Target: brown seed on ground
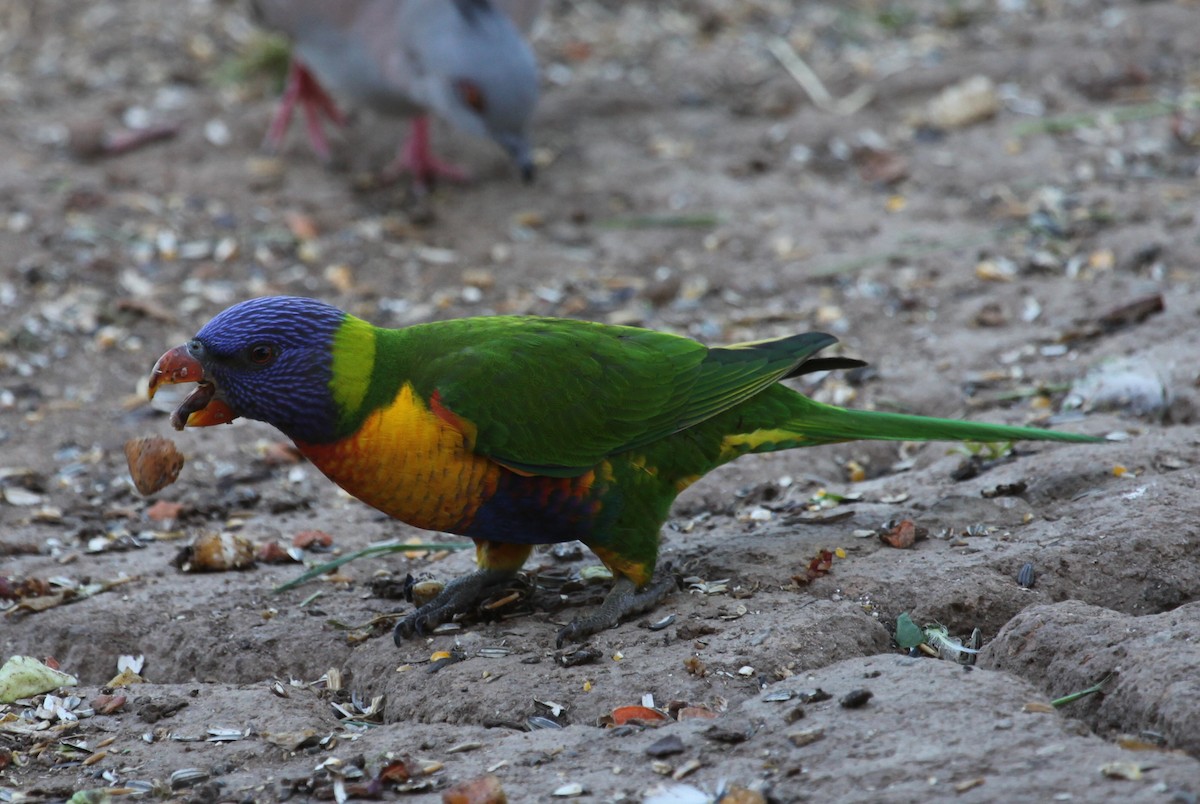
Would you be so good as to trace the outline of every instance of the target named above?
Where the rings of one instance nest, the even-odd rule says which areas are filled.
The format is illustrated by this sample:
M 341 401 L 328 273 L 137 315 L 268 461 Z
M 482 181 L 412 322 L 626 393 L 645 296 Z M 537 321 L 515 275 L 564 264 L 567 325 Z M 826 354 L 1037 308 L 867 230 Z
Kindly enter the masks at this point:
M 500 781 L 495 775 L 488 775 L 455 785 L 444 792 L 442 798 L 444 804 L 506 804 L 507 798 Z

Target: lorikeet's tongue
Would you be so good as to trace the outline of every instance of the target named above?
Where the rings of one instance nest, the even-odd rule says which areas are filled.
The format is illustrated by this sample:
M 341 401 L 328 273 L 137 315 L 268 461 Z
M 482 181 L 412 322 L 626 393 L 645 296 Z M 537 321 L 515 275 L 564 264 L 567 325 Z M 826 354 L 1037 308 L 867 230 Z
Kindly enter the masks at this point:
M 172 414 L 170 420 L 174 429 L 181 430 L 186 426 L 200 427 L 232 422 L 238 416 L 219 395 L 219 389 L 205 374 L 203 366 L 189 351 L 186 344 L 167 351 L 155 364 L 149 382 L 148 393 L 152 400 L 160 385 L 196 382 L 197 386 L 182 402 Z

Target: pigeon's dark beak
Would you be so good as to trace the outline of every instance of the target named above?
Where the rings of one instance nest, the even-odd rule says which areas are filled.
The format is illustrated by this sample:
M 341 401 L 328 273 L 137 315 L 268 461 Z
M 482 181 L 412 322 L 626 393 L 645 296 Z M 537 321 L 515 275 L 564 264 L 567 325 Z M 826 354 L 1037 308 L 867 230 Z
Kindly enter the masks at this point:
M 494 140 L 503 148 L 517 168 L 522 181 L 527 184 L 535 180 L 536 170 L 532 150 L 529 140 L 522 134 L 508 133 L 504 134 L 493 134 Z
M 531 184 L 536 177 L 536 168 L 532 161 L 528 161 L 519 165 L 520 174 L 522 181 L 526 184 Z

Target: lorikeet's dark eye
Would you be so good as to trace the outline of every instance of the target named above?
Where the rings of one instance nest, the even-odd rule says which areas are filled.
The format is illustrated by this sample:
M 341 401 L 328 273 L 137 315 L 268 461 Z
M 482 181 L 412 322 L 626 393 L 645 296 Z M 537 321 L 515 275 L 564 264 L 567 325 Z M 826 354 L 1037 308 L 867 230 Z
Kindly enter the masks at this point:
M 259 343 L 249 347 L 246 352 L 246 357 L 251 363 L 262 366 L 266 365 L 273 361 L 277 354 L 277 350 L 273 345 L 266 343 Z
M 460 79 L 455 83 L 455 87 L 458 94 L 463 103 L 478 114 L 483 115 L 486 111 L 486 99 L 483 90 L 474 82 L 464 79 Z

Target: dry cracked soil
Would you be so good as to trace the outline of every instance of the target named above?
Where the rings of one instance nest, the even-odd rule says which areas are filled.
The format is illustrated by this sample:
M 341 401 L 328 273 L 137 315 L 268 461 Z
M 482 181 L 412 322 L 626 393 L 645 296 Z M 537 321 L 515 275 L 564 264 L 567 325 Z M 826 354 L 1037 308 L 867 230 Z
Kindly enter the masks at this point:
M 1200 4 L 1099 0 L 552 2 L 535 32 L 544 90 L 535 125 L 540 177 L 525 187 L 492 148 L 438 127 L 440 148 L 472 169 L 473 181 L 422 194 L 369 181 L 401 139 L 403 124 L 358 112 L 335 137 L 333 165 L 318 164 L 296 129 L 275 158 L 258 149 L 277 91 L 255 57 L 269 52 L 240 3 L 44 0 L 0 4 L 0 620 L 0 656 L 51 658 L 80 681 L 57 712 L 40 696 L 0 706 L 0 802 L 154 798 L 201 802 L 334 799 L 439 800 L 453 786 L 492 775 L 511 801 L 1195 802 L 1200 794 L 1200 579 L 1197 389 L 1200 378 Z M 277 594 L 303 567 L 264 561 L 245 571 L 182 573 L 173 562 L 188 542 L 214 532 L 286 547 L 307 530 L 328 534 L 332 552 L 296 551 L 310 564 L 390 540 L 443 540 L 387 519 L 338 491 L 257 422 L 175 434 L 144 393 L 152 362 L 230 302 L 271 292 L 316 296 L 387 326 L 477 314 L 534 313 L 643 325 L 718 343 L 824 329 L 872 367 L 800 386 L 820 399 L 853 406 L 1053 426 L 1110 438 L 1104 445 L 1019 444 L 1011 451 L 860 442 L 742 459 L 706 478 L 679 499 L 661 539 L 682 586 L 655 611 L 593 637 L 585 651 L 555 649 L 556 629 L 602 596 L 593 555 L 569 548 L 535 554 L 518 593 L 443 633 L 395 646 L 389 627 L 410 605 L 387 595 L 408 575 L 445 581 L 471 569 L 469 550 L 378 555 Z M 188 460 L 177 483 L 147 498 L 133 489 L 122 448 L 128 438 L 170 436 Z M 983 644 L 972 664 L 898 648 L 893 635 L 900 614 Z M 144 656 L 138 684 L 116 679 L 120 656 Z M 898 549 L 878 537 L 908 531 L 924 538 Z M 1056 708 L 1049 701 L 1100 687 Z

